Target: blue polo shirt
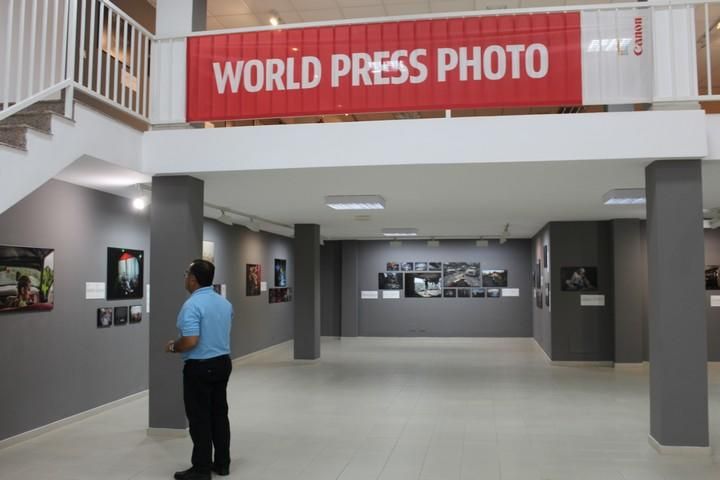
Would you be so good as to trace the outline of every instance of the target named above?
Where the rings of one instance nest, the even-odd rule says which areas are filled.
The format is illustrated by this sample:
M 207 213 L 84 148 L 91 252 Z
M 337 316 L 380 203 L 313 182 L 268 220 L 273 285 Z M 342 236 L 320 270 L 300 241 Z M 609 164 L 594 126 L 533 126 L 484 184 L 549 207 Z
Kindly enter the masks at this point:
M 199 341 L 196 347 L 191 350 L 181 354 L 184 360 L 195 359 L 199 360 L 217 357 L 223 355 L 230 354 L 230 335 L 233 312 L 232 305 L 224 298 L 216 293 L 212 287 L 203 287 L 195 291 L 182 306 L 177 319 L 177 327 L 181 336 L 199 336 Z

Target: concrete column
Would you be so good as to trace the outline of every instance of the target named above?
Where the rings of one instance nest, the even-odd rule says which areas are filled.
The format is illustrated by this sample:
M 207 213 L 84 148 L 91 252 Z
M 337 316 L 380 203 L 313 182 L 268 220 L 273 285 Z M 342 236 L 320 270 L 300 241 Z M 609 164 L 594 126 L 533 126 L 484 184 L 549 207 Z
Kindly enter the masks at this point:
M 357 242 L 351 241 L 344 241 L 342 247 L 342 279 L 341 324 L 341 337 L 357 337 L 359 333 L 358 322 L 358 299 L 360 294 L 358 284 L 358 247 Z
M 163 353 L 167 341 L 177 337 L 176 320 L 180 307 L 189 296 L 184 288 L 184 272 L 193 260 L 201 257 L 203 232 L 203 204 L 204 194 L 202 181 L 188 176 L 153 177 L 152 188 L 151 221 L 151 252 L 152 258 L 150 270 L 151 300 L 149 335 L 149 424 L 151 433 L 169 429 L 186 429 L 186 419 L 184 409 L 182 383 L 182 358 L 178 355 Z
M 295 228 L 294 249 L 295 266 L 294 319 L 294 359 L 312 360 L 320 357 L 320 337 L 321 315 L 320 282 L 320 226 L 315 224 L 296 224 Z
M 207 20 L 207 0 L 157 0 L 156 5 L 156 34 L 159 36 L 181 36 L 194 31 L 202 31 L 206 30 Z
M 647 220 L 649 296 L 650 404 L 650 442 L 660 453 L 710 453 L 709 443 L 707 351 L 704 280 L 704 250 L 702 200 L 702 176 L 700 160 L 653 161 L 646 170 Z

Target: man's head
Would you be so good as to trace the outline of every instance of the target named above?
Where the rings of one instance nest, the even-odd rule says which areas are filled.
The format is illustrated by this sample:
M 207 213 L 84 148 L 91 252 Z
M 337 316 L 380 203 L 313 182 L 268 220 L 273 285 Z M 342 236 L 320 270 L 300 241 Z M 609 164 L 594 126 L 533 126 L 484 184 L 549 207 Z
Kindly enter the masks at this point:
M 211 262 L 200 259 L 195 259 L 189 266 L 186 272 L 185 279 L 185 287 L 187 291 L 191 293 L 200 288 L 212 286 L 215 268 Z

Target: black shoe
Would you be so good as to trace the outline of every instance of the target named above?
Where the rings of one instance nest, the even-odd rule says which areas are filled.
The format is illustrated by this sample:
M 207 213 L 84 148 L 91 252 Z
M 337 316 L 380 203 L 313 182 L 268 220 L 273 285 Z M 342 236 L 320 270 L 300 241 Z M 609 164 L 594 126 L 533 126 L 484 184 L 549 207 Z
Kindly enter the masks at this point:
M 187 470 L 174 473 L 174 478 L 177 480 L 211 480 L 211 473 L 203 473 L 199 472 L 193 467 Z
M 220 476 L 228 476 L 229 474 L 229 466 L 221 467 L 223 466 L 213 465 L 212 470 L 214 473 Z

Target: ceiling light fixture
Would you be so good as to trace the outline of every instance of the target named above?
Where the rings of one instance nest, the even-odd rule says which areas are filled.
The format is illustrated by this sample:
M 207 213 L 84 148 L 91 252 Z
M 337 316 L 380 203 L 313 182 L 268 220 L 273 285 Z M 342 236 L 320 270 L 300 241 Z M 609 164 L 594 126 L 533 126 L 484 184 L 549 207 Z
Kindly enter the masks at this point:
M 234 224 L 234 219 L 227 214 L 224 210 L 220 210 L 221 214 L 216 220 L 224 224 L 231 226 Z
M 415 228 L 385 228 L 382 230 L 382 234 L 387 237 L 409 237 L 418 235 L 418 230 Z
M 501 235 L 499 239 L 499 242 L 501 245 L 506 243 L 510 234 L 509 227 L 509 223 L 506 223 L 506 224 Z
M 256 233 L 260 232 L 260 228 L 258 224 L 256 223 L 255 219 L 251 217 L 249 221 L 243 225 L 251 231 Z
M 440 246 L 440 241 L 433 239 L 427 241 L 427 246 L 435 248 Z
M 606 205 L 645 205 L 646 201 L 645 190 L 641 188 L 626 188 L 624 189 L 614 189 L 603 195 L 603 203 Z
M 336 210 L 381 210 L 385 208 L 385 200 L 380 195 L 334 195 L 325 197 L 325 204 L 329 207 Z
M 269 23 L 273 26 L 275 27 L 282 23 L 281 19 L 276 11 L 274 11 L 274 10 L 270 12 Z
M 146 208 L 147 204 L 144 198 L 140 197 L 134 199 L 132 203 L 133 207 L 137 210 L 143 210 Z

